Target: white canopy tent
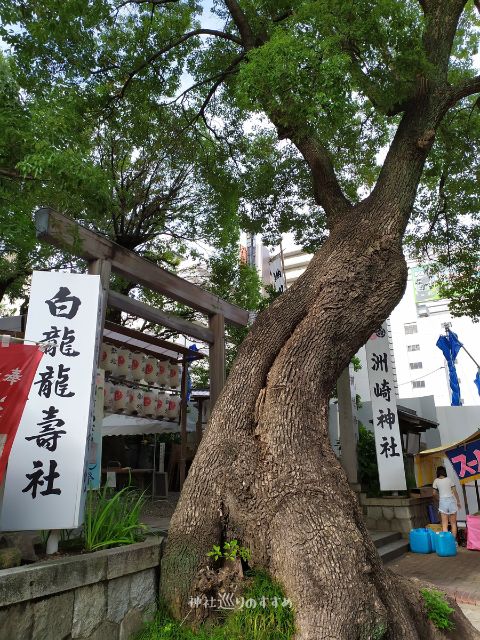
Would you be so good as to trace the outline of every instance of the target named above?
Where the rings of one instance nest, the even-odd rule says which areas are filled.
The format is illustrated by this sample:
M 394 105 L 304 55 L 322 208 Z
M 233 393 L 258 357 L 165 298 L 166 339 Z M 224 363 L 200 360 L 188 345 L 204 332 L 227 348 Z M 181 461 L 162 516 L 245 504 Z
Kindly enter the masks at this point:
M 102 429 L 102 437 L 107 436 L 117 436 L 176 433 L 180 433 L 180 425 L 176 422 L 165 420 L 158 420 L 121 414 L 108 414 L 103 418 Z M 187 424 L 187 432 L 195 432 L 198 415 L 198 409 L 190 402 L 188 403 Z

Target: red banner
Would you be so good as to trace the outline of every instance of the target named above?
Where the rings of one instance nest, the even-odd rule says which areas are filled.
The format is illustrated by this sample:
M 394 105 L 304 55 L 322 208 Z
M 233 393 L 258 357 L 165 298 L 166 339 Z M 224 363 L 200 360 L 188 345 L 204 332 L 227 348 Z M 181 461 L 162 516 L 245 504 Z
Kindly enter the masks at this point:
M 35 374 L 43 353 L 36 345 L 32 346 L 13 344 L 6 347 L 0 345 L 0 484 L 3 480 L 9 455 L 31 387 Z

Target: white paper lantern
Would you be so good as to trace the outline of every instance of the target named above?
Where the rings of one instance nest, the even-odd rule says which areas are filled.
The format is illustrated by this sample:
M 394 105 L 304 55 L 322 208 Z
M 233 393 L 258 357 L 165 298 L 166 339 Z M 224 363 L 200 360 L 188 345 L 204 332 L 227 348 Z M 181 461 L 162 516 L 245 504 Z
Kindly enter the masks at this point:
M 166 414 L 169 419 L 173 420 L 178 419 L 180 412 L 180 396 L 171 395 L 168 400 L 167 409 Z
M 119 348 L 117 355 L 117 375 L 120 376 L 125 377 L 129 374 L 131 358 L 131 353 L 128 349 L 124 348 Z
M 170 364 L 169 360 L 160 360 L 158 366 L 158 376 L 157 381 L 160 386 L 166 386 L 169 384 Z
M 156 413 L 156 418 L 165 418 L 167 409 L 168 401 L 170 396 L 166 393 L 162 391 L 159 391 L 157 396 Z
M 144 408 L 144 391 L 140 389 L 135 389 L 134 392 L 133 410 L 135 414 L 141 415 L 143 414 Z
M 105 342 L 102 352 L 102 368 L 104 368 L 106 372 L 110 372 L 111 374 L 116 375 L 117 373 L 117 366 L 118 368 L 117 357 L 118 349 L 114 346 Z M 105 353 L 105 358 L 103 357 Z
M 105 369 L 106 363 L 107 363 L 107 359 L 109 354 L 110 346 L 103 342 L 102 341 L 101 350 L 100 368 Z
M 158 360 L 152 356 L 146 357 L 145 368 L 145 372 L 144 379 L 148 384 L 153 385 L 157 381 L 158 377 Z
M 132 354 L 130 369 L 130 374 L 132 379 L 136 381 L 142 380 L 145 374 L 144 371 L 145 357 L 142 353 L 136 352 Z
M 124 411 L 126 409 L 128 401 L 128 388 L 124 385 L 113 385 L 114 408 L 116 412 Z
M 169 383 L 168 383 L 171 388 L 176 388 L 178 387 L 180 383 L 179 368 L 177 364 L 170 363 L 169 376 Z
M 154 416 L 156 411 L 157 396 L 157 392 L 153 390 L 146 390 L 144 393 L 144 397 L 142 415 L 145 416 Z
M 105 380 L 104 389 L 104 407 L 106 411 L 114 411 L 113 387 L 114 385 L 110 382 Z
M 127 394 L 127 401 L 126 406 L 124 410 L 124 413 L 128 415 L 132 415 L 134 413 L 135 409 L 135 394 L 136 390 L 130 387 L 128 387 Z

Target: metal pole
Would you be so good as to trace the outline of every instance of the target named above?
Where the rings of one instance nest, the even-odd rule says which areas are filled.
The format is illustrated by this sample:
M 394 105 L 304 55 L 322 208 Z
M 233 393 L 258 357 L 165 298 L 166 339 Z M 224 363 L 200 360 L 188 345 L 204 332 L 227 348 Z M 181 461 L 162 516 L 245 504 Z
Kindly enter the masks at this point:
M 152 502 L 154 502 L 155 495 L 156 491 L 156 484 L 155 480 L 156 468 L 156 457 L 157 439 L 157 435 L 155 432 L 154 437 L 154 444 L 153 461 L 152 482 Z
M 196 424 L 196 437 L 197 451 L 200 444 L 202 437 L 202 423 L 203 405 L 203 401 L 200 397 L 197 401 L 198 403 L 198 416 Z
M 475 480 L 475 486 L 477 501 L 477 511 L 480 510 L 480 496 L 479 491 L 478 482 L 479 481 Z
M 480 365 L 473 357 L 470 353 L 465 347 L 463 344 L 462 347 L 467 354 L 475 364 L 480 371 Z
M 187 375 L 188 361 L 185 355 L 182 362 L 181 399 L 181 418 L 180 429 L 181 433 L 180 456 L 180 490 L 182 490 L 185 481 L 186 473 L 186 462 L 187 428 Z
M 280 241 L 280 252 L 281 262 L 283 273 L 284 280 L 285 286 L 285 291 L 287 288 L 287 281 L 285 269 L 284 258 L 282 241 Z

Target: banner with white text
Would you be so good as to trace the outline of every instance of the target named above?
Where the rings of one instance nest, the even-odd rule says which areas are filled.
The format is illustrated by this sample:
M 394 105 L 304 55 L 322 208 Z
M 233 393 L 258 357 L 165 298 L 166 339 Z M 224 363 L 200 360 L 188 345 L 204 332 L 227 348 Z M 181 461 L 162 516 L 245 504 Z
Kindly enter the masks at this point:
M 36 345 L 23 345 L 10 343 L 6 346 L 0 346 L 0 485 L 3 480 L 9 456 L 35 374 L 43 353 Z

